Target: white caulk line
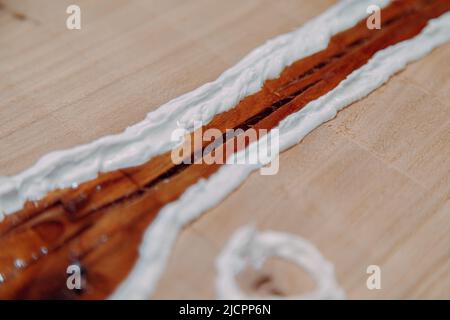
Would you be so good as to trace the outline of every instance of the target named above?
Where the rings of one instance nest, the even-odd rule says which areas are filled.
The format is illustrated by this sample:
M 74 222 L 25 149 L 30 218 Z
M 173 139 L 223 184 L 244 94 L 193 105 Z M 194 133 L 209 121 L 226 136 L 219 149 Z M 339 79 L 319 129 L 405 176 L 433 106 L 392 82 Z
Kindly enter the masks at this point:
M 257 232 L 253 226 L 245 226 L 238 229 L 232 236 L 220 254 L 216 261 L 217 276 L 216 281 L 216 291 L 219 299 L 248 299 L 252 300 L 269 299 L 292 299 L 296 300 L 305 299 L 345 299 L 345 293 L 337 282 L 333 265 L 324 258 L 316 247 L 305 239 L 291 234 L 273 231 Z M 236 276 L 245 269 L 246 265 L 250 264 L 257 269 L 261 268 L 267 258 L 272 256 L 278 257 L 289 261 L 304 269 L 316 283 L 316 287 L 312 291 L 299 295 L 285 297 L 273 295 L 266 296 L 250 295 L 242 290 L 236 280 Z
M 172 132 L 177 128 L 179 123 L 190 130 L 195 120 L 207 124 L 215 115 L 231 109 L 243 98 L 259 91 L 266 80 L 278 77 L 284 68 L 296 61 L 326 48 L 332 36 L 353 26 L 367 15 L 366 10 L 369 5 L 375 4 L 382 7 L 388 4 L 390 0 L 343 0 L 295 31 L 276 37 L 250 53 L 236 65 L 226 71 L 216 80 L 171 101 L 148 114 L 145 120 L 128 128 L 121 134 L 103 137 L 91 143 L 66 150 L 49 153 L 43 157 L 32 167 L 13 177 L 0 177 L 0 222 L 4 215 L 13 213 L 21 209 L 27 200 L 39 200 L 52 190 L 70 187 L 95 178 L 99 172 L 106 172 L 142 164 L 159 154 L 169 151 L 178 145 L 170 139 Z
M 425 29 L 417 36 L 377 52 L 366 65 L 353 72 L 334 89 L 323 96 L 309 103 L 301 110 L 289 116 L 279 124 L 280 144 L 280 152 L 298 143 L 310 132 L 323 123 L 335 117 L 338 111 L 356 101 L 361 99 L 382 85 L 393 75 L 405 68 L 407 64 L 423 57 L 434 49 L 450 40 L 450 12 L 438 18 L 429 21 Z M 172 247 L 179 232 L 183 226 L 197 218 L 205 211 L 213 207 L 241 184 L 252 171 L 257 169 L 262 165 L 223 165 L 217 172 L 207 179 L 203 179 L 186 190 L 179 199 L 163 207 L 154 221 L 145 232 L 143 242 L 139 250 L 140 256 L 132 271 L 110 298 L 115 299 L 146 299 L 154 292 L 159 278 L 163 272 Z M 245 157 L 245 150 L 233 155 L 237 158 Z M 261 148 L 266 146 L 265 141 L 256 141 L 262 143 Z M 258 150 L 249 146 L 249 150 Z

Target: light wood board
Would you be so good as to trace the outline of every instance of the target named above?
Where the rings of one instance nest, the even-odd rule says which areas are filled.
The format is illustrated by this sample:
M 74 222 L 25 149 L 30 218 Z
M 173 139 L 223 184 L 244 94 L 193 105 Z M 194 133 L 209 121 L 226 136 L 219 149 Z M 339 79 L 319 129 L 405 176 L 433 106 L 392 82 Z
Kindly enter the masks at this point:
M 368 97 L 344 110 L 334 119 L 314 131 L 295 147 L 282 154 L 279 175 L 261 176 L 256 173 L 222 203 L 190 225 L 181 233 L 156 293 L 155 298 L 214 298 L 215 260 L 226 242 L 238 227 L 250 223 L 260 228 L 294 233 L 313 242 L 329 261 L 335 264 L 338 280 L 350 298 L 450 298 L 450 70 L 448 66 L 450 47 L 448 43 L 409 67 Z M 3 0 L 0 14 L 0 175 L 12 175 L 30 166 L 46 153 L 88 142 L 105 135 L 120 132 L 165 102 L 216 78 L 250 51 L 272 37 L 289 31 L 322 12 L 335 1 L 329 0 L 247 0 L 243 1 L 177 0 L 128 1 L 116 0 L 75 1 L 82 9 L 82 29 L 78 31 L 65 29 L 66 7 L 75 2 L 55 0 L 21 1 Z M 277 261 L 270 261 L 261 273 L 249 269 L 241 280 L 243 287 L 250 288 L 259 275 L 268 275 L 272 281 L 259 291 L 275 290 L 287 294 L 302 292 L 313 285 L 299 269 Z M 373 264 L 380 265 L 382 272 L 382 290 L 368 290 L 366 268 Z

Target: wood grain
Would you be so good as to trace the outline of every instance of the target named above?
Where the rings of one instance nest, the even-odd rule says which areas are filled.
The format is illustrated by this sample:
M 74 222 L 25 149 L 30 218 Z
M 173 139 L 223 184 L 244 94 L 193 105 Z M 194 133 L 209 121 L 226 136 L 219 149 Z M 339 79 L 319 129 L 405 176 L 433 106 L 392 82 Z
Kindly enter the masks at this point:
M 204 218 L 192 226 L 187 229 L 180 239 L 189 239 L 187 240 L 183 240 L 183 244 L 191 244 L 196 246 L 194 247 L 206 247 L 210 250 L 201 250 L 201 256 L 196 260 L 205 262 L 205 266 L 198 268 L 194 270 L 192 275 L 186 275 L 186 284 L 180 284 L 175 275 L 170 281 L 170 275 L 173 268 L 173 264 L 169 267 L 169 271 L 164 279 L 160 285 L 160 290 L 157 296 L 164 297 L 164 295 L 172 297 L 176 296 L 187 297 L 203 297 L 207 296 L 211 297 L 212 293 L 212 281 L 203 284 L 203 287 L 199 288 L 198 286 L 202 284 L 195 284 L 195 280 L 198 276 L 197 273 L 199 269 L 205 271 L 205 268 L 210 268 L 205 272 L 209 275 L 213 276 L 214 269 L 211 263 L 217 253 L 218 247 L 219 247 L 216 243 L 223 243 L 230 234 L 232 230 L 225 228 L 223 232 L 212 233 L 218 226 L 222 226 L 222 222 L 220 218 L 216 218 L 216 220 L 209 220 L 210 222 L 203 223 L 203 230 L 202 227 L 202 221 L 207 218 Z M 394 139 L 397 135 L 397 131 L 394 130 L 394 134 L 388 130 L 387 134 L 381 130 L 377 130 L 376 125 L 380 126 L 380 120 L 374 121 L 374 119 L 384 119 L 383 114 L 386 114 L 386 109 L 384 109 L 384 113 L 381 114 L 375 113 L 370 117 L 368 116 L 365 122 L 359 124 L 359 128 L 357 122 L 356 122 L 355 126 L 360 129 L 358 131 L 357 129 L 358 137 L 364 137 L 364 134 L 373 141 L 372 149 L 368 147 L 364 149 L 365 153 L 361 152 L 361 156 L 357 157 L 357 161 L 347 158 L 347 152 L 336 152 L 331 154 L 321 150 L 315 150 L 314 155 L 318 155 L 320 159 L 320 153 L 324 153 L 322 155 L 323 159 L 327 159 L 327 161 L 331 161 L 331 159 L 335 159 L 338 163 L 346 163 L 346 166 L 338 166 L 334 165 L 327 169 L 331 172 L 327 172 L 329 171 L 322 172 L 317 168 L 309 167 L 309 170 L 314 170 L 309 173 L 312 174 L 318 175 L 323 174 L 322 180 L 318 178 L 316 190 L 318 190 L 320 195 L 322 189 L 319 189 L 322 187 L 321 183 L 325 183 L 328 185 L 323 187 L 324 191 L 332 191 L 337 192 L 337 191 L 350 189 L 352 192 L 352 184 L 347 182 L 355 178 L 355 173 L 359 173 L 358 177 L 365 178 L 363 174 L 361 177 L 361 168 L 358 162 L 360 160 L 364 162 L 366 159 L 373 160 L 366 153 L 377 155 L 376 151 L 381 152 L 376 147 L 376 143 L 380 136 L 388 141 Z M 391 296 L 394 297 L 411 297 L 415 296 L 410 292 L 424 292 L 424 297 L 435 296 L 439 297 L 443 297 L 442 295 L 448 292 L 448 281 L 446 282 L 445 280 L 445 276 L 448 275 L 448 245 L 441 244 L 441 248 L 436 249 L 437 253 L 434 254 L 432 263 L 428 264 L 428 268 L 436 268 L 439 274 L 432 279 L 428 276 L 427 275 L 430 269 L 426 269 L 426 265 L 419 269 L 420 276 L 415 279 L 416 282 L 413 282 L 414 279 L 410 280 L 409 284 L 404 285 L 400 283 L 400 287 L 396 290 L 392 289 L 389 285 L 389 292 L 386 292 L 385 289 L 375 293 L 379 293 L 381 297 Z M 420 191 L 418 190 L 411 190 L 414 188 L 405 188 L 399 190 L 404 192 L 399 194 L 403 195 L 399 197 L 396 196 L 394 201 L 389 198 L 389 193 L 385 193 L 384 188 L 392 188 L 399 184 L 399 182 L 394 175 L 384 174 L 384 181 L 379 181 L 379 183 L 383 182 L 387 184 L 382 186 L 377 185 L 372 182 L 372 184 L 369 183 L 367 189 L 367 194 L 372 194 L 378 195 L 378 198 L 382 200 L 387 200 L 386 203 L 392 203 L 392 207 L 387 206 L 378 208 L 378 213 L 383 215 L 378 222 L 377 227 L 385 233 L 389 231 L 389 228 L 394 228 L 398 224 L 402 222 L 398 216 L 392 221 L 392 225 L 387 226 L 382 218 L 386 218 L 386 214 L 390 217 L 392 208 L 399 208 L 399 211 L 404 212 L 411 209 L 411 207 L 406 199 L 407 194 L 412 196 L 413 192 L 408 193 L 407 191 Z M 362 219 L 365 217 L 367 218 L 368 212 L 372 212 L 369 210 L 374 210 L 377 208 L 371 208 L 376 205 L 370 203 L 371 198 L 366 195 L 365 193 L 358 189 L 354 198 L 342 199 L 344 206 L 340 206 L 339 199 L 337 205 L 333 200 L 335 199 L 331 196 L 335 193 L 331 193 L 330 199 L 326 198 L 326 201 L 320 201 L 320 197 L 317 197 L 315 200 L 322 204 L 322 206 L 326 205 L 330 211 L 335 210 L 337 211 L 342 210 L 342 216 L 351 215 L 354 217 L 351 219 L 361 220 L 360 223 L 368 223 L 367 219 Z M 318 225 L 313 226 L 312 230 L 308 229 L 309 231 L 306 235 L 310 234 L 312 232 L 316 233 L 320 233 L 325 239 L 325 240 L 318 240 L 319 246 L 322 241 L 326 242 L 327 239 L 334 243 L 329 243 L 332 247 L 330 247 L 336 249 L 332 251 L 333 254 L 329 253 L 333 257 L 338 256 L 340 258 L 330 259 L 336 263 L 340 262 L 342 264 L 341 268 L 354 276 L 355 274 L 355 262 L 351 263 L 352 258 L 361 263 L 363 261 L 367 261 L 367 257 L 363 255 L 363 250 L 359 251 L 353 252 L 353 256 L 348 257 L 348 253 L 344 249 L 343 253 L 343 248 L 345 249 L 345 246 L 338 247 L 333 247 L 335 245 L 333 237 L 334 233 L 342 235 L 344 233 L 351 233 L 350 230 L 349 225 L 345 224 L 342 221 L 340 227 L 335 230 L 334 229 L 329 232 L 325 229 L 326 230 L 322 230 Z M 259 209 L 264 213 L 266 217 L 269 212 L 271 212 L 270 208 L 272 208 L 272 212 L 279 213 L 278 217 L 285 213 L 280 210 L 283 207 L 288 208 L 286 215 L 289 216 L 289 212 L 293 212 L 295 217 L 292 217 L 293 221 L 298 221 L 298 224 L 302 224 L 305 218 L 298 215 L 300 214 L 294 214 L 295 208 L 299 206 L 298 200 L 303 198 L 299 194 L 295 197 L 293 197 L 291 202 L 289 206 L 289 201 L 285 203 L 286 199 L 282 199 L 287 197 L 291 193 L 295 193 L 299 188 L 289 180 L 286 174 L 283 182 L 285 187 L 278 185 L 279 189 L 275 188 L 276 186 L 272 186 L 273 182 L 263 182 L 263 185 L 272 188 L 273 194 L 272 196 L 263 198 L 264 199 L 273 199 L 271 197 L 275 197 L 275 203 L 280 204 L 280 201 L 283 200 L 283 205 L 278 208 L 273 207 L 273 206 L 266 203 L 266 207 L 263 206 Z M 445 206 L 442 210 L 439 206 L 440 205 L 433 201 L 438 198 L 442 201 L 448 201 L 448 187 L 447 191 L 442 191 L 443 188 L 445 190 L 445 183 L 446 181 L 448 186 L 448 181 L 449 167 L 447 162 L 447 166 L 444 165 L 438 173 L 438 175 L 435 180 L 439 177 L 443 176 L 448 178 L 443 182 L 439 181 L 443 186 L 441 184 L 437 191 L 435 187 L 430 187 L 435 185 L 436 182 L 430 183 L 430 185 L 426 192 L 418 192 L 414 197 L 414 203 L 418 204 L 417 209 L 421 207 L 423 212 L 428 212 L 434 213 L 434 211 L 429 211 L 435 209 L 439 212 L 440 210 L 445 212 Z M 448 123 L 442 123 L 437 127 L 443 127 L 447 124 L 447 127 L 443 128 L 444 136 L 440 135 L 439 138 L 438 147 L 434 148 L 429 147 L 434 145 L 430 139 L 430 138 L 425 139 L 425 137 L 420 135 L 414 139 L 399 139 L 393 144 L 397 147 L 393 147 L 391 151 L 393 154 L 397 153 L 397 156 L 407 154 L 409 153 L 411 158 L 412 156 L 417 154 L 411 151 L 411 145 L 413 145 L 419 141 L 423 141 L 421 145 L 424 148 L 428 147 L 431 150 L 432 154 L 436 154 L 438 156 L 442 155 L 441 160 L 447 154 L 441 155 L 446 152 L 445 148 L 448 144 L 448 133 L 445 137 L 445 128 L 448 132 Z M 236 222 L 242 222 L 242 219 L 253 217 L 257 216 L 251 213 L 245 214 L 245 211 L 246 206 L 250 206 L 258 192 L 262 188 L 255 188 L 247 193 L 243 193 L 247 195 L 246 200 L 240 200 L 245 202 L 240 203 L 241 207 L 239 208 L 235 207 L 232 213 L 234 217 L 232 220 Z M 338 150 L 342 150 L 347 151 L 351 154 L 358 154 L 358 150 L 365 144 L 361 142 L 355 143 L 358 147 L 354 146 L 354 150 L 348 147 L 347 139 L 351 139 L 339 131 L 343 128 L 339 126 L 339 129 L 334 130 L 330 130 L 329 135 L 326 139 L 321 142 L 323 146 L 327 145 L 327 139 L 330 139 L 330 141 L 337 140 L 340 136 L 344 136 L 342 144 L 343 148 L 338 148 L 334 151 Z M 445 86 L 445 81 L 437 82 L 432 82 L 422 81 L 426 83 L 419 83 L 415 85 L 423 90 L 424 90 L 422 86 L 438 92 L 439 94 L 431 93 L 424 97 L 433 97 L 433 101 L 435 100 L 440 101 L 445 98 L 448 91 L 442 88 L 443 83 Z M 401 269 L 401 266 L 405 267 L 407 264 L 407 262 L 414 258 L 417 253 L 414 249 L 409 249 L 405 258 L 405 254 L 400 249 L 403 247 L 399 244 L 393 247 L 398 247 L 397 250 L 391 249 L 399 255 L 396 259 L 397 259 L 397 264 L 393 263 L 397 268 Z M 354 279 L 346 279 L 345 286 L 348 291 L 352 292 L 349 286 L 353 280 L 353 285 L 356 286 L 355 283 L 364 288 L 356 292 L 355 296 L 364 296 L 364 294 L 373 294 L 373 292 L 368 292 L 368 290 L 363 287 L 366 280 L 360 280 L 365 276 L 364 274 L 361 277 L 361 272 L 364 273 L 365 267 L 363 270 L 358 273 L 361 279 L 356 280 Z M 387 161 L 383 161 L 383 157 L 379 158 L 381 159 L 376 158 L 381 162 L 373 161 L 366 164 L 369 171 L 377 172 L 377 169 L 392 169 Z M 418 230 L 418 234 L 419 233 L 427 235 L 428 234 L 426 230 L 430 232 L 436 231 L 436 227 L 433 228 L 433 225 L 422 232 L 419 231 L 421 224 L 419 224 L 419 220 L 417 217 L 416 224 L 411 223 L 410 228 L 416 227 L 417 229 L 409 229 L 405 231 L 405 227 L 400 228 L 399 232 L 401 235 L 402 231 L 407 233 L 412 231 L 410 230 Z M 393 244 L 397 238 L 393 237 L 389 240 L 389 236 L 387 240 L 383 238 L 380 243 L 387 242 L 377 251 L 382 252 L 378 255 L 386 254 L 386 250 L 390 248 L 387 247 Z M 446 223 L 441 223 L 446 221 L 446 216 L 441 213 L 440 218 L 436 218 L 440 223 L 441 229 L 437 228 L 439 234 L 445 234 L 441 232 L 448 231 L 448 218 Z M 191 270 L 191 268 L 193 261 L 187 262 L 189 263 L 183 262 L 181 265 L 179 260 L 176 265 L 179 271 L 174 272 L 182 272 L 182 270 Z M 445 108 L 446 104 L 442 103 L 444 107 L 438 108 L 441 117 L 433 118 L 434 121 L 441 120 L 442 122 L 442 117 L 448 119 L 448 108 Z M 403 123 L 403 116 L 400 112 L 396 113 L 398 118 L 389 119 L 388 123 L 395 127 L 395 125 L 399 123 Z M 263 227 L 274 228 L 280 227 L 279 222 L 275 220 L 270 223 L 266 224 L 262 224 Z M 181 261 L 186 261 L 184 260 L 192 257 L 189 255 L 179 256 L 177 249 L 174 254 L 173 259 L 181 259 Z M 100 99 L 107 99 L 108 103 L 113 105 L 117 102 L 112 96 L 105 95 Z M 448 79 L 443 71 L 433 69 L 433 80 L 436 73 L 437 73 L 439 78 L 439 71 L 441 72 L 441 79 Z M 358 203 L 362 203 L 360 209 L 359 207 L 359 212 L 352 214 L 352 205 L 357 205 Z M 292 175 L 294 172 L 297 176 L 297 170 L 295 166 L 290 167 L 287 163 L 287 167 L 290 168 L 289 174 Z M 371 245 L 373 246 L 375 240 L 372 237 L 367 243 L 365 249 L 369 248 Z M 104 103 L 103 106 L 97 106 L 98 112 L 106 112 Z M 245 185 L 229 199 L 233 198 L 236 194 L 240 194 L 244 192 L 243 189 L 245 190 Z M 289 225 L 282 224 L 282 230 L 290 230 Z M 424 239 L 427 240 L 431 238 L 433 242 L 434 236 L 438 236 L 434 233 L 427 236 L 429 237 Z M 224 204 L 220 205 L 217 209 L 213 210 L 213 212 L 225 207 L 228 199 Z M 348 180 L 345 180 L 345 176 L 346 177 L 344 168 L 351 171 L 348 174 Z M 425 132 L 429 132 L 434 126 L 427 127 L 424 125 L 426 127 L 419 130 L 425 129 Z M 405 98 L 411 97 L 415 91 L 411 90 Z M 322 216 L 319 215 L 315 218 L 318 219 L 328 218 L 330 217 L 322 215 Z M 338 185 L 335 180 L 339 178 L 344 185 Z M 224 218 L 228 216 L 228 218 L 230 213 L 224 212 L 222 215 Z M 168 86 L 168 89 L 173 89 L 178 86 L 171 84 L 173 85 Z M 385 143 L 390 144 L 384 141 L 383 140 L 381 148 L 386 148 Z M 423 113 L 417 117 L 417 121 L 424 117 Z M 299 232 L 299 230 L 295 230 L 295 233 L 305 235 L 304 232 Z M 102 119 L 101 124 L 102 128 L 104 125 L 103 118 L 99 117 L 96 119 L 101 119 Z M 398 278 L 394 275 L 391 280 L 395 282 Z M 58 93 L 53 92 L 56 99 L 59 99 Z M 254 10 L 258 12 L 260 6 L 255 6 Z M 330 190 L 330 184 L 336 188 L 336 190 Z M 415 126 L 410 127 L 406 126 L 406 129 L 412 130 L 411 128 L 415 129 Z M 248 17 L 244 15 L 241 19 L 246 21 Z M 16 85 L 22 85 L 22 80 L 18 81 Z M 208 213 L 203 217 L 208 217 L 214 213 Z M 400 106 L 408 102 L 400 101 Z M 369 130 L 369 132 L 366 132 L 367 128 L 370 128 L 372 126 L 373 130 Z M 292 150 L 299 148 L 297 146 L 287 153 L 292 153 Z M 35 157 L 36 155 L 32 150 L 27 153 L 34 154 Z M 87 84 L 85 90 L 91 90 Z M 422 99 L 422 103 L 428 101 L 428 99 Z M 12 158 L 17 155 L 12 154 L 8 157 Z M 419 161 L 419 166 L 420 162 L 418 159 L 411 159 L 411 161 Z M 327 173 L 333 175 L 327 179 Z M 183 288 L 191 288 L 190 294 L 187 289 L 186 290 Z M 111 128 L 106 127 L 102 130 L 110 130 Z M 401 90 L 394 90 L 394 92 L 404 92 Z M 374 177 L 367 173 L 369 179 Z M 429 180 L 432 180 L 427 173 L 426 176 Z M 442 279 L 444 276 L 444 281 L 439 281 L 435 279 Z M 353 142 L 354 140 L 357 141 L 357 138 L 351 137 Z M 83 83 L 83 79 L 78 79 L 80 83 Z M 306 192 L 307 191 L 303 190 L 307 196 L 310 191 Z M 205 236 L 202 236 L 202 234 L 209 234 L 209 237 Z M 73 114 L 78 113 L 74 110 L 71 110 Z M 430 66 L 429 66 L 424 69 L 429 71 Z M 289 292 L 289 290 L 284 290 L 283 288 L 282 292 Z M 5 126 L 12 125 L 9 123 L 5 123 Z M 44 123 L 47 116 L 44 116 L 43 119 Z M 429 284 L 423 284 L 423 279 L 426 279 L 425 283 Z M 408 142 L 406 145 L 407 147 L 401 145 L 405 143 Z M 420 238 L 419 240 L 415 240 L 415 243 L 420 242 Z M 383 107 L 378 106 L 379 109 L 383 110 Z M 130 119 L 129 114 L 126 114 L 127 118 Z M 22 133 L 22 138 L 26 140 L 26 137 L 23 137 L 23 131 Z M 126 10 L 131 10 L 128 5 Z M 103 12 L 100 6 L 99 12 Z M 205 293 L 202 295 L 197 295 L 202 292 Z M 5 91 L 6 95 L 11 92 Z M 190 234 L 190 236 L 185 236 L 186 233 Z M 191 5 L 195 8 L 198 8 L 193 4 Z M 49 115 L 54 114 L 54 112 L 50 112 Z M 426 144 L 428 143 L 422 139 L 426 140 L 431 144 Z M 339 117 L 336 121 L 330 122 L 333 123 L 337 122 Z M 18 119 L 19 122 L 25 119 Z M 413 272 L 413 279 L 416 273 Z M 354 106 L 349 109 L 356 108 L 356 106 Z M 400 275 L 405 273 L 400 271 Z M 292 278 L 296 278 L 296 273 Z M 122 41 L 115 40 L 118 42 L 122 43 Z M 186 8 L 180 11 L 188 10 Z M 252 12 L 249 15 L 256 14 Z M 102 96 L 102 93 L 97 93 L 101 96 Z M 397 94 L 393 93 L 394 96 L 399 95 Z M 308 139 L 302 145 L 307 143 Z M 228 233 L 226 235 L 225 231 L 226 229 Z M 200 233 L 200 239 L 197 238 Z M 286 17 L 285 20 L 290 21 Z M 59 75 L 55 70 L 55 74 Z M 145 77 L 144 73 L 141 77 Z M 417 100 L 413 99 L 409 102 L 413 101 Z M 130 102 L 128 99 L 128 107 Z M 400 122 L 396 123 L 396 119 Z M 416 205 L 412 208 L 416 209 Z M 350 219 L 350 217 L 344 217 L 345 218 Z M 444 243 L 446 239 L 442 239 Z M 29 23 L 34 23 L 33 20 Z M 207 71 L 212 72 L 212 69 Z M 93 117 L 91 112 L 90 117 Z M 97 125 L 100 122 L 97 120 Z M 439 133 L 434 134 L 439 136 Z M 363 155 L 367 156 L 366 158 L 362 156 Z M 413 288 L 409 291 L 408 288 Z M 426 61 L 431 59 L 427 58 Z M 336 157 L 335 153 L 339 156 Z M 205 6 L 204 2 L 202 6 Z M 18 68 L 20 72 L 21 68 Z M 113 84 L 116 82 L 113 80 Z M 83 115 L 88 117 L 89 115 Z M 345 125 L 344 128 L 348 128 Z M 55 144 L 53 147 L 57 147 Z M 283 169 L 283 163 L 282 165 L 282 171 Z M 298 174 L 299 177 L 302 174 Z M 255 179 L 253 176 L 251 179 Z M 280 192 L 281 189 L 284 192 Z M 311 239 L 315 239 L 312 236 Z M 141 5 L 143 3 L 138 3 Z M 188 68 L 190 66 L 185 66 Z M 423 131 L 418 131 L 421 133 Z M 426 215 L 426 213 L 421 214 Z M 407 249 L 409 247 L 404 247 Z M 421 294 L 416 294 L 419 296 Z M 380 145 L 377 146 L 380 148 Z M 420 217 L 420 214 L 417 215 Z M 211 236 L 214 235 L 214 238 Z M 318 5 L 316 4 L 314 7 Z M 241 22 L 244 24 L 245 22 Z M 276 22 L 274 25 L 276 26 Z M 230 27 L 228 24 L 228 28 Z M 127 123 L 129 124 L 133 122 Z M 391 130 L 393 130 L 391 126 Z M 386 149 L 382 149 L 383 151 Z M 405 260 L 407 261 L 405 264 Z M 339 271 L 342 269 L 338 269 Z M 192 285 L 193 283 L 196 285 Z M 244 184 L 247 185 L 248 183 Z M 270 219 L 267 220 L 271 221 Z M 295 225 L 296 223 L 292 224 Z M 384 264 L 383 269 L 384 271 Z M 380 294 L 382 293 L 385 295 Z M 20 125 L 17 126 L 20 127 Z M 311 155 L 308 156 L 311 157 Z M 447 207 L 448 210 L 448 204 Z M 197 225 L 200 224 L 200 226 Z M 447 227 L 447 229 L 444 228 Z M 211 249 L 214 248 L 214 250 Z M 441 276 L 438 275 L 441 274 Z M 448 277 L 446 279 L 448 280 Z

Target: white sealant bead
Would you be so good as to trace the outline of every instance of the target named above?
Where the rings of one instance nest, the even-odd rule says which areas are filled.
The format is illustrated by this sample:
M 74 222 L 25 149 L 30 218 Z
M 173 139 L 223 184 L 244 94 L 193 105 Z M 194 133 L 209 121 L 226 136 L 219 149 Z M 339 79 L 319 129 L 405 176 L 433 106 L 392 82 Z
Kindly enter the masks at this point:
M 216 291 L 219 299 L 345 299 L 344 291 L 339 287 L 335 275 L 333 265 L 326 260 L 314 246 L 303 238 L 280 232 L 269 231 L 258 233 L 255 228 L 249 226 L 245 226 L 236 231 L 223 250 L 216 261 L 217 276 L 216 281 Z M 304 269 L 313 279 L 316 283 L 316 288 L 311 292 L 296 296 L 286 297 L 277 296 L 273 295 L 269 296 L 262 296 L 246 294 L 240 287 L 236 280 L 236 276 L 243 271 L 249 261 L 255 268 L 261 268 L 266 259 L 271 256 L 278 257 L 289 261 Z

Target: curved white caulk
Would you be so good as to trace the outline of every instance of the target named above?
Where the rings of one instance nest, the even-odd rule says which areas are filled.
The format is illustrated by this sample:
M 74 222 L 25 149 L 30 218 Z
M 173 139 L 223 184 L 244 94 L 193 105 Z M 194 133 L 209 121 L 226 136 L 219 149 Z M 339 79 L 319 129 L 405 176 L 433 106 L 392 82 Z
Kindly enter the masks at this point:
M 346 106 L 366 96 L 384 83 L 393 75 L 404 68 L 407 64 L 424 56 L 440 45 L 450 41 L 450 12 L 438 18 L 431 20 L 423 31 L 414 38 L 397 44 L 375 54 L 369 62 L 361 68 L 355 71 L 330 92 L 316 100 L 311 102 L 300 111 L 291 115 L 281 122 L 279 128 L 280 152 L 298 143 L 310 132 L 323 123 L 335 117 L 336 113 Z M 131 273 L 110 298 L 117 298 L 144 299 L 149 297 L 155 289 L 159 277 L 163 271 L 168 257 L 177 235 L 183 225 L 190 222 L 199 217 L 201 213 L 211 208 L 222 200 L 243 182 L 252 171 L 258 168 L 262 165 L 224 165 L 207 180 L 203 179 L 196 184 L 188 188 L 184 194 L 177 200 L 165 206 L 146 232 L 140 250 L 140 257 Z M 245 150 L 243 150 L 232 157 L 245 157 Z M 268 144 L 262 140 L 263 147 Z M 229 163 L 239 163 L 234 160 Z
M 255 228 L 250 226 L 244 226 L 236 231 L 219 256 L 216 261 L 217 276 L 216 281 L 216 291 L 219 299 L 299 299 L 345 299 L 345 294 L 338 284 L 336 279 L 333 265 L 325 259 L 314 245 L 300 237 L 285 233 L 271 231 L 257 232 Z M 301 295 L 288 297 L 274 296 L 265 296 L 249 295 L 242 291 L 236 280 L 236 276 L 243 271 L 249 262 L 256 269 L 260 269 L 263 265 L 267 258 L 272 256 L 278 257 L 289 261 L 304 269 L 313 279 L 317 284 L 313 291 Z
M 366 16 L 366 8 L 371 4 L 385 6 L 390 0 L 344 0 L 293 32 L 276 37 L 253 51 L 236 65 L 225 72 L 216 80 L 171 101 L 148 114 L 145 120 L 126 129 L 123 133 L 104 137 L 91 143 L 66 150 L 51 153 L 43 157 L 31 168 L 13 177 L 0 177 L 0 222 L 4 215 L 19 211 L 27 200 L 39 200 L 51 190 L 70 187 L 95 178 L 99 172 L 106 172 L 122 168 L 143 164 L 156 155 L 169 151 L 181 143 L 171 141 L 171 134 L 177 127 L 177 122 L 191 131 L 195 119 L 206 124 L 217 114 L 232 108 L 243 98 L 260 90 L 265 80 L 278 77 L 285 67 L 302 58 L 326 48 L 332 36 L 351 27 Z

